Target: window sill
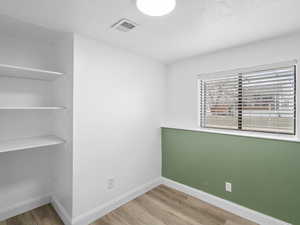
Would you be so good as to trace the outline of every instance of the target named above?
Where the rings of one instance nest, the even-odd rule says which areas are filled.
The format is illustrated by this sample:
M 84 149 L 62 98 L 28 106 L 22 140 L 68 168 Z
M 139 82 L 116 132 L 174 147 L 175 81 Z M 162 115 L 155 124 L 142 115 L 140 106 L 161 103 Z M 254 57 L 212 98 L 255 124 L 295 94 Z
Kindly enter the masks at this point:
M 164 124 L 160 127 L 163 128 L 167 128 L 174 129 L 191 131 L 202 132 L 220 134 L 248 137 L 266 139 L 276 140 L 294 142 L 300 142 L 300 138 L 293 136 L 289 135 L 277 134 L 272 134 L 255 132 L 226 130 L 218 129 L 213 129 L 194 127 L 180 126 L 176 125 Z

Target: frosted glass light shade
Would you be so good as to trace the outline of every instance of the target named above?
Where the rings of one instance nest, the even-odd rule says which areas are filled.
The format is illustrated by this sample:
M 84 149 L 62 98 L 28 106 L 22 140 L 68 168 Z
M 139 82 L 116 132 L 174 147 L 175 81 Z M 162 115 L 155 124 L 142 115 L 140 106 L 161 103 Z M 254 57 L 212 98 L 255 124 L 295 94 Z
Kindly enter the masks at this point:
M 162 16 L 166 15 L 170 13 L 175 9 L 176 5 L 176 0 L 137 0 L 136 3 L 138 9 L 143 13 L 150 16 Z

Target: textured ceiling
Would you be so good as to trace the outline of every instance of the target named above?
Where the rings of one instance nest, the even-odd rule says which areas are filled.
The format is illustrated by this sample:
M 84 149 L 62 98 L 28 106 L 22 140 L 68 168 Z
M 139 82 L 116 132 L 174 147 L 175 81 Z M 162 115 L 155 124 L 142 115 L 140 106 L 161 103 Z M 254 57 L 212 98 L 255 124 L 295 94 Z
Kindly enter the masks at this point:
M 134 0 L 28 0 L 24 1 L 16 0 L 0 0 L 0 14 L 7 15 L 28 22 L 43 26 L 52 29 L 75 32 L 102 40 L 137 53 L 149 56 L 167 63 L 190 56 L 207 53 L 216 50 L 270 38 L 298 31 L 300 27 L 300 0 L 177 0 L 177 8 L 172 14 L 159 18 L 148 17 L 142 14 L 136 9 Z M 122 18 L 127 18 L 136 22 L 140 25 L 133 32 L 123 33 L 110 29 L 110 25 Z

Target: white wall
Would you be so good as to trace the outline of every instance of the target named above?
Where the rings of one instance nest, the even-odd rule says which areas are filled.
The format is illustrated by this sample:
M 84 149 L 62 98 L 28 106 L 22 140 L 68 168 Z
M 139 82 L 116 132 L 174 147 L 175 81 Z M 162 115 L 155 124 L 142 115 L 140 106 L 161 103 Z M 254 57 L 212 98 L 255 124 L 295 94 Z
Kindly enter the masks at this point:
M 296 59 L 300 59 L 300 34 L 293 35 L 271 40 L 256 43 L 241 47 L 224 50 L 212 54 L 194 57 L 174 63 L 168 66 L 167 87 L 167 107 L 164 124 L 167 125 L 183 127 L 196 128 L 197 124 L 197 115 L 198 111 L 197 104 L 197 75 L 204 73 L 210 73 L 229 70 L 282 62 Z
M 161 170 L 160 125 L 164 104 L 165 67 L 159 63 L 106 45 L 77 35 L 74 41 L 74 144 L 74 184 L 73 213 L 75 218 L 123 194 L 160 176 Z M 107 190 L 107 181 L 110 177 L 115 179 L 115 189 Z
M 52 158 L 53 173 L 52 188 L 52 194 L 61 207 L 63 207 L 68 217 L 72 218 L 72 201 L 73 193 L 72 195 L 73 185 L 73 133 L 73 34 L 68 35 L 57 43 L 58 51 L 59 52 L 58 57 L 59 71 L 62 71 L 64 74 L 63 78 L 58 79 L 52 82 L 52 86 L 54 94 L 54 98 L 57 105 L 64 106 L 68 109 L 54 114 L 55 119 L 52 122 L 55 129 L 55 134 L 67 141 L 64 145 L 57 146 L 57 151 L 53 151 Z

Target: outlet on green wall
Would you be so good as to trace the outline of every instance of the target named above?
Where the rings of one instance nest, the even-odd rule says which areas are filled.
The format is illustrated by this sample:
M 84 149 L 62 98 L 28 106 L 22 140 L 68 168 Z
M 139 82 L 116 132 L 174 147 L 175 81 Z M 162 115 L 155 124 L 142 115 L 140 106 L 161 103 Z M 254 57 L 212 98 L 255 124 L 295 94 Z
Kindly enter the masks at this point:
M 162 173 L 164 177 L 201 190 L 214 195 L 271 216 L 296 225 L 300 225 L 300 143 L 256 138 L 188 131 L 176 129 L 162 128 Z M 225 192 L 225 182 L 232 182 L 232 192 Z

